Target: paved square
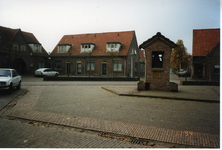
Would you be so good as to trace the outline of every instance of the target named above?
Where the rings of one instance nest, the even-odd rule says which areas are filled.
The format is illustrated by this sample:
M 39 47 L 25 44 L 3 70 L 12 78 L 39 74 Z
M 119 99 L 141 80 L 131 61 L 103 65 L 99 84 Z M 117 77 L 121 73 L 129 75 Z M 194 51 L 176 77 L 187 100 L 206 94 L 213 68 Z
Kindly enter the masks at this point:
M 205 103 L 176 100 L 142 98 L 130 97 L 120 97 L 104 90 L 100 87 L 80 86 L 34 86 L 28 88 L 29 92 L 22 98 L 9 114 L 9 115 L 29 119 L 65 125 L 93 130 L 109 132 L 136 137 L 145 138 L 167 142 L 192 145 L 201 145 L 205 144 L 209 147 L 217 147 L 219 144 L 219 103 Z M 214 141 L 216 144 L 209 142 L 208 135 L 212 141 L 216 135 L 216 137 Z M 206 135 L 203 140 L 199 140 L 202 135 Z M 205 140 L 205 143 L 201 144 L 200 143 Z

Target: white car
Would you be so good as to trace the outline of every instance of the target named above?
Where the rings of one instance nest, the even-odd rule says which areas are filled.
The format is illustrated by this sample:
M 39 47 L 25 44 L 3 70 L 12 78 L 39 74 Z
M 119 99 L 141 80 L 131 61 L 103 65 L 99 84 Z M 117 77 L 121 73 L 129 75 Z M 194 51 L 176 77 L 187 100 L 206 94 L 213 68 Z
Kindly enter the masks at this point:
M 58 76 L 59 74 L 59 72 L 55 71 L 53 71 L 49 68 L 42 68 L 38 69 L 34 72 L 35 76 Z
M 8 91 L 10 95 L 15 87 L 18 89 L 22 88 L 21 87 L 21 77 L 17 72 L 15 69 L 12 69 L 0 68 L 0 89 L 4 89 L 8 90 Z

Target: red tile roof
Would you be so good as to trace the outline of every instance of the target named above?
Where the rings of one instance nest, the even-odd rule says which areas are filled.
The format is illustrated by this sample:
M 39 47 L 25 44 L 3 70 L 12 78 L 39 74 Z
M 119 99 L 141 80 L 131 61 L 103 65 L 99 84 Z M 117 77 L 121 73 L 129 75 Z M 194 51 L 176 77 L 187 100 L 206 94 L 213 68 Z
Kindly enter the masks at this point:
M 195 56 L 205 56 L 219 44 L 220 40 L 220 29 L 199 29 L 197 30 L 193 30 L 193 51 L 192 55 Z
M 40 43 L 32 33 L 30 33 L 22 31 L 25 39 L 27 43 L 33 43 L 40 44 Z
M 87 56 L 90 54 L 86 53 L 80 53 L 81 49 L 81 43 L 91 43 L 96 44 L 91 55 L 92 56 L 111 56 L 111 54 L 107 52 L 106 51 L 106 46 L 107 42 L 118 42 L 122 43 L 122 45 L 118 53 L 114 54 L 117 55 L 122 55 L 126 56 L 128 52 L 129 48 L 133 38 L 135 35 L 135 31 L 126 31 L 124 32 L 116 32 L 98 33 L 88 34 L 68 35 L 64 35 L 54 49 L 51 54 L 51 56 L 65 56 L 68 54 L 66 53 L 57 53 L 59 44 L 67 44 L 72 45 L 71 49 L 69 51 L 71 54 L 71 56 Z
M 40 43 L 32 33 L 22 31 L 19 29 L 13 29 L 1 26 L 0 27 L 0 47 L 1 49 L 5 49 L 8 43 L 13 42 L 14 37 L 15 37 L 19 30 L 21 31 L 24 37 L 27 44 L 30 43 L 36 43 L 40 44 Z M 42 45 L 43 52 L 42 50 L 42 54 L 46 54 L 47 54 L 46 50 L 45 50 Z M 41 54 L 37 53 L 40 55 L 41 55 Z

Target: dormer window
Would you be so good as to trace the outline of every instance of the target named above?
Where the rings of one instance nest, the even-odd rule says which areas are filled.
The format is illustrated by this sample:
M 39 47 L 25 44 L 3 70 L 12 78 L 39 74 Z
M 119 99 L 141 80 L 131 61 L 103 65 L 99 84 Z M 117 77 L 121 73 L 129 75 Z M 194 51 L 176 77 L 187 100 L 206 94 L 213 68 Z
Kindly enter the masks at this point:
M 91 43 L 82 43 L 81 46 L 81 53 L 91 53 L 93 50 L 95 46 L 95 44 Z
M 29 44 L 28 44 L 34 53 L 42 53 L 42 48 L 41 44 L 37 43 L 31 43 Z
M 73 45 L 65 44 L 59 44 L 58 47 L 58 53 L 67 53 L 71 47 Z
M 118 42 L 107 42 L 107 52 L 119 52 L 120 48 L 122 44 Z

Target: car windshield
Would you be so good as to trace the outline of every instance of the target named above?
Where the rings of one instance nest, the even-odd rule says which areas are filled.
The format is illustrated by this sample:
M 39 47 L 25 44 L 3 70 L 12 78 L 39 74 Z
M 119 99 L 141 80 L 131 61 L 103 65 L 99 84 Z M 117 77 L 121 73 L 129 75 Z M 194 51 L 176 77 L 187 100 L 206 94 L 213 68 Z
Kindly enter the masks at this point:
M 10 70 L 0 70 L 0 77 L 11 77 L 11 73 Z

